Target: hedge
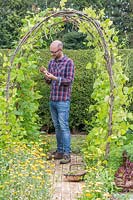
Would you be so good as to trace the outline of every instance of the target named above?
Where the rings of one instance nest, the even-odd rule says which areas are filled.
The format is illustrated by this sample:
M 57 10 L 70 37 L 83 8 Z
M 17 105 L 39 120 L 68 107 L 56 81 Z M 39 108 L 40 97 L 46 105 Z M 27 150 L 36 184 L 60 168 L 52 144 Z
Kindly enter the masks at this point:
M 91 99 L 91 95 L 93 91 L 93 85 L 95 78 L 95 71 L 94 69 L 90 70 L 86 69 L 87 62 L 91 62 L 93 66 L 94 55 L 95 57 L 93 50 L 64 50 L 64 53 L 69 57 L 73 59 L 75 66 L 75 78 L 72 90 L 71 104 L 70 117 L 70 127 L 73 133 L 77 132 L 78 131 L 85 131 L 91 129 L 91 125 L 85 122 L 91 121 L 91 116 L 88 111 L 89 105 L 93 103 L 93 100 Z M 50 132 L 54 130 L 49 110 L 49 87 L 46 83 L 45 85 L 44 79 L 42 74 L 38 73 L 38 75 L 35 79 L 37 83 L 36 89 L 39 90 L 42 97 L 40 100 L 40 106 L 38 112 L 38 113 L 40 117 L 40 122 L 42 126 L 42 130 L 46 130 Z M 130 87 L 133 83 L 133 49 L 129 49 L 131 50 L 119 50 L 120 54 L 123 55 L 123 63 L 127 63 L 125 71 L 127 74 L 130 80 L 128 84 Z M 43 66 L 47 67 L 48 63 L 51 58 L 50 54 L 48 50 L 40 50 L 40 57 L 38 60 L 38 67 L 43 65 Z M 133 105 L 131 105 L 129 110 L 133 110 Z M 3 53 L 7 52 L 5 49 Z M 3 52 L 3 50 L 0 51 Z

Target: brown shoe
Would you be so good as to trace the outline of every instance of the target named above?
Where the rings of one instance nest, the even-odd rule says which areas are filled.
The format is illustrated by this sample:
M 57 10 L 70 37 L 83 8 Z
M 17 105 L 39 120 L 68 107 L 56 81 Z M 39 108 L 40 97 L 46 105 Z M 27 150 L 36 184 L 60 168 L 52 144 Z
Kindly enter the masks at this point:
M 63 157 L 63 153 L 57 152 L 57 151 L 52 153 L 48 156 L 48 160 L 49 160 L 56 159 L 54 160 L 58 159 L 62 159 Z
M 71 162 L 71 158 L 70 155 L 65 154 L 64 153 L 63 158 L 60 162 L 60 164 L 66 164 L 70 162 Z

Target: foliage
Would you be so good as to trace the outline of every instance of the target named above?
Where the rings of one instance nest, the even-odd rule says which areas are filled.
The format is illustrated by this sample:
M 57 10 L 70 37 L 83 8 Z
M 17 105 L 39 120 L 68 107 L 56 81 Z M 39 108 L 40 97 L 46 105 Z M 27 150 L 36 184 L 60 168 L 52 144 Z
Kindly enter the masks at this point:
M 133 137 L 132 133 L 128 133 L 127 132 L 126 137 L 124 141 L 122 147 L 121 145 L 117 146 L 116 144 L 112 145 L 111 150 L 109 157 L 108 166 L 110 166 L 116 171 L 120 165 L 121 163 L 122 165 L 122 154 L 124 151 L 128 151 L 127 152 L 132 162 L 133 160 L 133 155 L 132 157 L 133 147 Z M 117 152 L 116 150 L 117 147 Z
M 124 71 L 127 76 L 129 79 L 126 83 L 126 86 L 129 87 L 133 87 L 133 56 L 132 58 L 133 50 L 131 49 L 129 50 L 123 50 L 119 51 L 122 53 L 120 53 L 122 57 L 123 64 L 125 67 Z M 133 112 L 133 95 L 131 95 L 129 100 L 130 102 L 130 104 L 128 108 L 130 112 Z M 132 123 L 132 122 L 133 121 L 129 122 Z M 125 56 L 126 55 L 128 56 Z
M 96 166 L 99 168 L 93 167 L 89 167 L 88 172 L 86 179 L 86 186 L 84 189 L 83 194 L 81 198 L 78 199 L 83 200 L 103 200 L 116 199 L 117 196 L 117 200 L 125 200 L 129 199 L 129 195 L 131 194 L 126 193 L 123 195 L 119 194 L 120 190 L 117 189 L 114 182 L 114 171 L 110 169 L 105 168 L 101 166 Z
M 127 45 L 125 46 L 132 48 L 133 46 L 132 36 L 133 36 L 132 32 L 132 28 L 133 22 L 132 24 L 133 18 L 132 14 L 133 8 L 133 4 L 132 6 L 131 0 L 117 0 L 119 1 L 111 0 L 113 1 L 109 1 L 105 8 L 106 10 L 106 15 L 110 17 L 119 33 L 120 42 L 119 43 L 121 47 L 119 48 L 122 48 L 122 42 L 123 44 L 125 39 L 125 41 L 126 44 L 123 46 Z M 123 36 L 124 38 L 124 40 L 123 41 Z
M 119 33 L 119 34 L 120 42 L 119 40 L 120 48 L 126 47 L 124 46 L 132 48 L 133 47 L 132 38 L 132 20 L 133 22 L 132 15 L 133 5 L 131 0 L 112 0 L 108 1 L 104 0 L 91 0 L 89 1 L 85 0 L 79 1 L 81 0 L 68 0 L 66 4 L 66 7 L 73 8 L 78 10 L 82 10 L 86 7 L 88 7 L 92 6 L 92 8 L 97 10 L 98 13 L 99 11 L 99 10 L 104 8 L 105 14 L 105 18 L 110 18 L 113 22 L 114 25 Z M 48 0 L 47 3 L 48 3 L 48 7 L 59 7 L 59 0 L 52 2 Z
M 115 55 L 113 68 L 114 76 L 113 78 L 115 83 L 114 95 L 115 97 L 114 101 L 113 118 L 113 132 L 111 136 L 109 136 L 107 140 L 104 138 L 107 138 L 107 132 L 108 128 L 107 126 L 108 118 L 107 114 L 109 109 L 109 82 L 108 75 L 106 70 L 103 56 L 103 52 L 99 52 L 98 49 L 95 49 L 95 63 L 94 68 L 96 66 L 97 75 L 97 79 L 95 81 L 93 88 L 93 92 L 92 97 L 96 103 L 88 108 L 90 112 L 97 111 L 96 115 L 93 118 L 93 128 L 88 135 L 86 148 L 88 149 L 89 153 L 93 155 L 90 159 L 89 154 L 85 156 L 88 163 L 89 160 L 96 162 L 104 156 L 103 154 L 105 147 L 107 141 L 112 143 L 116 142 L 121 145 L 124 138 L 123 136 L 126 132 L 129 126 L 127 119 L 128 117 L 128 113 L 126 109 L 129 104 L 128 100 L 128 96 L 126 92 L 124 93 L 121 91 L 125 91 L 124 86 L 128 79 L 123 72 L 124 68 L 123 69 L 121 58 L 118 54 L 117 48 L 116 47 L 117 37 L 114 29 L 108 28 L 112 25 L 109 19 L 102 22 L 101 21 L 101 25 L 104 29 L 106 34 L 106 41 L 110 42 L 109 47 L 114 55 Z M 80 28 L 85 34 L 87 28 L 93 31 L 93 26 L 82 23 Z M 89 15 L 95 16 L 95 13 L 90 10 L 89 8 L 84 11 Z M 132 88 L 128 88 L 128 94 L 131 94 Z M 94 42 L 98 43 L 99 36 L 96 35 L 97 40 Z M 117 72 L 119 68 L 119 73 Z M 114 40 L 114 44 L 113 41 L 111 41 Z
M 129 156 L 130 156 L 131 161 L 133 161 L 133 155 L 132 157 L 133 147 L 133 137 L 132 133 L 127 133 L 126 137 L 122 146 L 118 146 L 115 144 L 111 146 L 111 149 L 108 160 L 108 164 L 104 161 L 105 162 L 101 163 L 100 159 L 96 166 L 91 162 L 93 161 L 89 161 L 87 167 L 88 172 L 86 176 L 86 184 L 84 189 L 83 194 L 81 199 L 84 200 L 94 199 L 98 199 L 98 198 L 103 200 L 106 199 L 110 199 L 115 197 L 116 195 L 116 193 L 120 192 L 121 189 L 116 186 L 114 180 L 114 176 L 119 167 L 121 166 L 122 162 L 122 155 L 123 151 L 127 151 Z M 124 196 L 118 195 L 117 198 L 118 199 L 122 200 L 121 199 L 125 200 L 128 199 L 129 195 L 127 194 Z M 89 154 L 89 158 L 93 158 L 93 154 Z M 85 151 L 87 152 L 84 152 L 87 156 L 88 152 L 89 151 Z M 106 168 L 105 166 L 106 164 Z
M 76 49 L 74 50 L 79 49 L 85 49 L 86 47 L 84 43 L 86 42 L 86 36 L 81 33 L 76 32 L 72 31 L 74 32 L 70 32 L 65 34 L 64 35 L 62 39 L 64 46 L 64 48 L 69 49 Z
M 93 83 L 95 79 L 95 74 L 94 70 L 86 70 L 86 66 L 88 62 L 93 64 L 94 62 L 94 51 L 92 50 L 79 50 L 77 51 L 65 50 L 65 54 L 72 58 L 74 60 L 76 72 L 75 75 L 75 80 L 73 86 L 71 103 L 70 122 L 70 126 L 73 132 L 76 131 L 90 130 L 92 126 L 90 123 L 92 119 L 91 118 L 92 114 L 89 114 L 88 109 L 90 104 L 94 104 L 93 103 L 91 96 L 93 89 Z M 38 101 L 39 103 L 37 112 L 39 115 L 39 122 L 42 127 L 43 125 L 43 130 L 48 131 L 52 131 L 53 129 L 53 125 L 50 114 L 49 109 L 49 92 L 50 92 L 49 88 L 45 83 L 42 75 L 37 71 L 37 72 L 35 76 L 36 87 L 35 85 L 36 90 L 40 93 L 41 97 Z M 119 50 L 119 55 L 123 56 L 122 57 L 122 62 L 125 67 L 124 71 L 127 75 L 129 78 L 129 82 L 125 84 L 128 86 L 132 86 L 133 81 L 132 72 L 132 50 Z M 37 56 L 38 58 L 37 63 L 38 61 L 38 66 L 39 66 L 43 65 L 47 67 L 48 63 L 51 58 L 50 55 L 49 50 L 38 50 Z M 129 107 L 131 113 L 133 109 L 132 99 L 130 101 L 130 105 Z M 6 53 L 8 57 L 10 55 L 10 51 L 9 50 L 3 51 L 4 50 L 0 51 Z M 3 73 L 1 70 L 1 76 L 4 72 L 5 73 L 3 68 Z M 82 112 L 78 111 L 82 110 Z M 2 81 L 2 76 L 1 79 Z M 89 83 L 89 88 L 88 86 Z M 89 120 L 89 125 L 88 123 Z
M 120 166 L 115 174 L 115 182 L 117 186 L 123 188 L 123 191 L 127 191 L 127 192 L 131 190 L 132 190 L 133 186 L 132 174 L 133 166 L 133 162 L 131 162 L 128 153 L 127 155 L 127 151 L 124 151 L 122 155 L 123 155 L 123 162 L 121 166 Z
M 73 8 L 78 10 L 82 10 L 84 7 L 88 7 L 89 5 L 88 1 L 84 0 L 80 1 L 81 0 L 69 0 L 65 3 L 65 7 L 69 8 Z M 50 8 L 54 7 L 58 8 L 60 4 L 60 0 L 55 0 L 57 1 L 52 2 L 49 0 L 46 2 L 48 3 L 48 7 L 52 7 Z
M 100 165 L 96 167 L 88 167 L 88 171 L 86 179 L 86 183 L 87 187 L 83 193 L 83 197 L 80 199 L 84 200 L 103 199 L 101 200 L 111 199 L 112 195 L 111 194 L 113 190 L 114 184 L 112 173 L 112 171 L 109 172 L 109 171 Z
M 23 66 L 22 64 L 23 69 L 21 69 L 21 58 L 19 59 L 19 63 L 16 63 L 14 69 L 12 69 L 11 81 L 11 86 L 10 86 L 12 90 L 10 90 L 9 103 L 6 107 L 5 112 L 8 112 L 8 132 L 10 129 L 12 137 L 17 137 L 21 139 L 30 140 L 34 139 L 35 138 L 37 139 L 39 133 L 38 131 L 38 127 L 37 123 L 38 117 L 35 112 L 38 110 L 39 103 L 38 105 L 37 100 L 41 97 L 38 93 L 38 91 L 34 92 L 33 88 L 35 87 L 35 84 L 31 77 L 33 77 L 33 74 L 35 74 L 35 70 L 36 66 L 34 62 L 35 61 L 30 60 L 30 56 L 28 61 L 27 62 L 27 58 L 23 58 Z M 29 65 L 27 66 L 24 65 L 24 60 Z M 7 65 L 9 65 L 8 62 Z M 7 116 L 4 117 L 7 118 Z M 7 121 L 7 119 L 4 120 Z
M 102 172 L 104 169 L 103 165 L 107 165 L 107 160 L 105 160 L 105 152 L 107 144 L 110 143 L 111 147 L 115 144 L 117 146 L 122 146 L 126 138 L 125 134 L 128 128 L 132 128 L 129 123 L 129 119 L 132 120 L 132 115 L 128 111 L 132 89 L 131 87 L 125 87 L 128 78 L 124 73 L 124 66 L 122 66 L 122 60 L 118 53 L 117 45 L 118 39 L 114 28 L 111 28 L 112 22 L 108 19 L 104 20 L 104 14 L 102 10 L 98 15 L 91 7 L 84 9 L 84 12 L 88 17 L 96 19 L 102 29 L 107 46 L 106 49 L 101 48 L 103 44 L 101 38 L 103 38 L 97 31 L 92 24 L 85 21 L 79 21 L 79 31 L 87 35 L 87 43 L 88 47 L 93 47 L 94 58 L 92 62 L 87 64 L 87 70 L 95 73 L 95 77 L 93 87 L 93 92 L 91 96 L 93 100 L 93 104 L 89 106 L 89 115 L 93 115 L 91 123 L 92 128 L 89 132 L 83 150 L 85 160 L 88 166 L 91 164 L 92 168 L 94 166 L 101 172 L 102 180 L 106 180 L 112 171 L 109 170 L 105 171 L 104 177 Z M 30 37 L 27 42 L 23 46 L 15 58 L 12 68 L 11 73 L 9 96 L 8 102 L 4 101 L 5 94 L 3 93 L 1 95 L 2 102 L 4 106 L 4 110 L 0 113 L 3 118 L 0 125 L 0 129 L 2 136 L 2 145 L 7 145 L 8 137 L 12 137 L 15 139 L 26 141 L 31 140 L 33 135 L 37 132 L 38 128 L 37 120 L 39 120 L 37 113 L 38 107 L 39 106 L 38 101 L 41 97 L 40 93 L 36 86 L 36 76 L 38 73 L 38 64 L 41 60 L 38 49 L 42 45 L 44 33 L 46 38 L 50 35 L 50 27 L 54 24 L 58 25 L 52 30 L 56 32 L 62 29 L 63 20 L 61 16 L 56 18 L 52 18 L 42 24 L 43 26 L 35 32 L 30 32 Z M 115 84 L 115 87 L 112 91 L 114 98 L 113 113 L 112 134 L 108 135 L 108 115 L 110 103 L 110 85 L 109 76 L 107 72 L 105 58 L 104 59 L 105 51 L 109 50 L 109 54 L 116 56 L 113 59 L 113 80 Z M 39 21 L 44 19 L 44 15 L 48 15 L 49 10 L 40 13 L 32 18 L 25 18 L 25 25 L 20 36 L 24 36 L 31 27 Z M 95 190 L 95 196 L 98 198 L 106 192 L 104 187 L 100 192 Z M 5 57 L 3 66 L 9 66 L 9 60 Z M 92 175 L 93 179 L 95 174 L 97 175 L 95 181 L 99 178 L 101 179 L 98 172 L 93 174 Z M 112 191 L 112 186 L 106 190 L 108 193 Z M 2 92 L 4 92 L 3 86 L 0 86 Z M 86 87 L 90 88 L 88 81 Z M 59 9 L 54 9 L 54 11 L 58 11 Z M 78 16 L 74 18 L 78 20 Z M 108 182 L 112 180 L 112 176 Z
M 97 111 L 94 116 L 92 121 L 93 127 L 89 133 L 87 137 L 86 143 L 83 149 L 84 156 L 87 166 L 94 167 L 99 171 L 93 174 L 96 178 L 94 185 L 100 176 L 104 177 L 104 171 L 109 175 L 110 179 L 106 177 L 102 182 L 105 184 L 107 179 L 109 181 L 108 186 L 106 191 L 109 193 L 112 193 L 111 188 L 113 178 L 111 175 L 114 170 L 110 168 L 106 170 L 104 166 L 107 166 L 108 161 L 104 159 L 106 146 L 107 142 L 111 143 L 111 148 L 115 144 L 117 147 L 122 146 L 124 141 L 126 138 L 125 134 L 127 130 L 130 126 L 128 122 L 128 117 L 131 118 L 131 113 L 129 114 L 127 110 L 129 105 L 128 96 L 131 96 L 132 90 L 133 88 L 127 88 L 128 92 L 125 92 L 126 89 L 125 84 L 129 80 L 124 73 L 125 68 L 122 64 L 121 58 L 118 54 L 118 51 L 116 47 L 117 41 L 117 37 L 115 32 L 113 28 L 110 27 L 112 23 L 109 19 L 101 22 L 100 24 L 104 29 L 106 41 L 108 41 L 109 48 L 114 55 L 115 55 L 114 59 L 113 70 L 114 76 L 113 74 L 113 79 L 115 83 L 115 88 L 113 92 L 115 99 L 114 98 L 113 116 L 113 120 L 112 124 L 113 130 L 111 135 L 107 137 L 108 130 L 107 121 L 108 123 L 108 118 L 107 114 L 109 110 L 110 101 L 109 92 L 109 78 L 107 73 L 103 55 L 103 52 L 99 52 L 99 49 L 97 48 L 94 49 L 95 55 L 95 62 L 93 66 L 94 68 L 96 65 L 96 70 L 97 76 L 94 83 L 93 88 L 93 92 L 91 96 L 94 100 L 95 104 L 94 104 L 89 107 L 89 111 L 92 112 Z M 104 185 L 100 191 L 94 191 L 94 186 L 90 187 L 90 193 L 94 195 L 89 199 L 93 199 L 100 198 L 105 199 L 108 197 L 104 197 L 105 189 Z M 87 34 L 87 29 L 93 33 L 94 29 L 91 25 L 85 23 L 81 23 L 80 30 L 85 34 Z M 104 16 L 102 15 L 98 17 L 95 13 L 95 12 L 90 9 L 85 9 L 85 13 L 96 18 L 97 17 L 100 22 L 100 18 Z M 93 41 L 93 46 L 99 43 L 99 36 L 95 33 L 92 35 L 96 38 L 95 43 Z M 93 67 L 90 64 L 88 67 L 89 68 Z M 88 45 L 92 45 L 90 41 Z M 94 169 L 91 169 L 91 172 L 93 175 L 92 170 Z M 90 173 L 88 177 L 90 177 Z M 99 170 L 101 173 L 100 175 Z
M 7 147 L 3 149 L 1 149 L 1 154 L 2 158 L 0 164 L 1 168 L 0 177 L 1 182 L 0 199 L 29 199 L 36 200 L 51 199 L 50 177 L 53 169 L 53 167 L 50 163 L 46 163 L 46 154 L 40 146 L 36 143 L 31 142 L 27 145 L 23 142 L 13 142 L 13 144 L 9 143 Z M 46 145 L 46 141 L 44 141 L 43 146 L 44 146 Z M 45 147 L 45 151 L 46 151 L 46 147 Z
M 97 74 L 95 82 L 93 86 L 93 92 L 92 97 L 94 100 L 95 104 L 89 107 L 89 115 L 95 112 L 97 113 L 93 116 L 93 120 L 91 124 L 93 128 L 90 133 L 88 137 L 88 141 L 87 147 L 93 143 L 93 144 L 89 150 L 91 154 L 92 151 L 94 155 L 93 159 L 103 158 L 105 150 L 106 142 L 114 142 L 119 138 L 119 143 L 122 143 L 124 133 L 125 133 L 129 126 L 127 119 L 127 115 L 129 119 L 131 115 L 127 113 L 126 108 L 129 104 L 128 103 L 128 94 L 130 94 L 132 90 L 127 88 L 123 89 L 123 84 L 124 85 L 128 79 L 123 73 L 123 70 L 121 66 L 121 58 L 117 56 L 118 52 L 116 48 L 117 38 L 115 31 L 112 29 L 110 27 L 112 23 L 109 19 L 104 21 L 103 19 L 104 15 L 102 11 L 97 17 L 96 12 L 91 9 L 92 8 L 88 8 L 83 11 L 90 17 L 97 18 L 97 20 L 101 21 L 101 27 L 103 27 L 105 34 L 106 32 L 105 38 L 109 45 L 110 50 L 115 53 L 115 62 L 113 66 L 114 75 L 114 79 L 116 86 L 114 90 L 115 102 L 113 116 L 113 135 L 109 136 L 107 141 L 106 140 L 108 129 L 108 117 L 107 115 L 109 107 L 109 92 L 110 88 L 108 75 L 107 71 L 105 67 L 105 61 L 103 56 L 103 52 L 98 46 L 100 41 L 100 37 L 91 24 L 84 22 L 80 23 L 79 30 L 85 34 L 89 34 L 87 38 L 90 41 L 86 44 L 91 47 L 93 43 L 95 59 L 93 65 L 88 62 L 87 69 L 92 69 L 92 65 Z M 47 23 L 44 23 L 45 27 L 41 27 L 40 32 L 29 39 L 28 43 L 29 43 L 28 49 L 26 45 L 25 45 L 15 60 L 15 64 L 22 63 L 22 65 L 19 69 L 14 67 L 11 74 L 12 80 L 10 81 L 17 83 L 16 87 L 13 91 L 13 98 L 11 99 L 15 101 L 14 107 L 17 107 L 13 111 L 19 121 L 20 127 L 24 127 L 23 136 L 30 138 L 29 135 L 33 135 L 36 131 L 37 126 L 36 122 L 38 118 L 36 114 L 38 108 L 38 104 L 37 100 L 41 97 L 38 93 L 38 90 L 35 89 L 36 84 L 34 78 L 37 72 L 37 63 L 40 58 L 38 50 L 31 51 L 34 47 L 40 46 L 42 42 L 40 38 L 42 36 L 41 32 L 45 31 L 46 35 L 49 34 L 49 25 L 55 23 L 62 22 L 62 18 L 58 18 L 56 19 L 50 19 Z M 28 27 L 24 26 L 22 34 L 23 34 L 35 23 L 40 19 L 41 20 L 43 15 L 47 12 L 43 12 L 33 18 L 26 19 Z M 63 27 L 59 23 L 59 27 L 54 30 L 58 30 Z M 90 38 L 90 31 L 94 38 Z M 117 73 L 119 67 L 119 75 Z M 126 92 L 123 95 L 123 90 Z M 23 94 L 23 100 L 21 99 Z M 29 54 L 29 48 L 30 50 L 30 55 Z
M 42 0 L 36 0 L 23 1 L 17 0 L 4 1 L 0 0 L 0 14 L 1 18 L 0 27 L 1 31 L 0 36 L 0 47 L 3 48 L 12 48 L 20 36 L 20 30 L 23 26 L 23 20 L 25 16 L 33 16 L 37 14 L 41 9 L 42 11 L 48 8 L 54 8 L 54 7 L 58 8 L 60 5 L 60 0 L 53 1 L 47 0 L 46 1 Z M 126 46 L 130 46 L 131 49 L 133 45 L 132 42 L 132 15 L 133 5 L 131 0 L 116 0 L 118 1 L 113 0 L 109 1 L 101 0 L 90 0 L 89 2 L 86 0 L 69 0 L 65 3 L 67 8 L 69 7 L 75 9 L 82 11 L 85 7 L 87 7 L 91 6 L 99 12 L 99 9 L 105 9 L 105 18 L 111 18 L 113 21 L 114 26 L 116 27 L 119 32 L 120 39 L 119 43 L 122 49 L 126 44 Z M 65 35 L 68 31 L 76 31 L 77 29 L 75 26 L 74 29 L 71 23 L 68 24 L 70 25 L 64 25 L 65 27 Z M 64 32 L 59 32 L 57 36 L 62 38 L 64 34 Z M 129 43 L 128 45 L 128 41 L 129 39 Z
M 13 44 L 17 39 L 18 41 L 20 34 L 19 36 L 20 28 L 22 25 L 21 19 L 25 17 L 27 14 L 28 9 L 30 11 L 32 7 L 31 5 L 33 1 L 32 0 L 28 1 L 24 0 L 23 3 L 21 0 L 13 1 L 15 0 L 4 1 L 0 0 L 0 19 L 1 17 L 0 26 L 0 31 L 1 29 L 0 36 L 0 44 L 1 48 L 11 48 L 15 45 Z
M 104 7 L 105 14 L 105 18 L 110 18 L 113 22 L 112 28 L 113 27 L 115 27 L 118 32 L 119 40 L 119 48 L 125 48 L 125 46 L 128 47 L 132 48 L 133 47 L 132 40 L 132 11 L 133 7 L 131 1 L 129 0 L 123 0 L 113 1 L 115 0 L 108 1 L 104 1 L 98 0 L 100 1 L 89 1 L 89 5 L 98 10 L 100 7 L 101 9 Z
M 37 113 L 39 104 L 38 101 L 41 97 L 38 90 L 36 90 L 36 86 L 35 77 L 38 72 L 37 60 L 39 60 L 38 53 L 36 46 L 40 47 L 43 42 L 41 39 L 39 31 L 36 36 L 30 38 L 28 46 L 24 46 L 16 57 L 13 66 L 11 66 L 8 58 L 4 55 L 4 61 L 3 66 L 8 69 L 8 73 L 4 72 L 4 76 L 2 78 L 2 85 L 0 85 L 1 93 L 1 104 L 3 108 L 0 113 L 2 119 L 0 124 L 1 144 L 2 148 L 5 144 L 6 146 L 6 141 L 10 138 L 18 140 L 23 140 L 26 142 L 33 140 L 38 140 L 39 132 L 39 124 L 38 122 L 39 118 Z M 28 19 L 28 18 L 24 19 L 26 24 L 22 30 L 22 36 L 37 22 L 39 18 L 42 19 L 45 12 L 43 12 L 40 16 L 36 16 L 33 20 L 33 18 Z M 50 32 L 46 25 L 43 30 L 41 28 L 42 33 L 44 30 L 46 35 Z M 9 85 L 9 91 L 4 89 Z M 8 75 L 11 69 L 11 77 Z M 8 82 L 5 84 L 6 80 Z M 32 48 L 35 47 L 35 49 Z M 53 22 L 54 24 L 54 19 Z M 30 54 L 29 52 L 30 49 Z M 10 58 L 11 54 L 9 57 Z

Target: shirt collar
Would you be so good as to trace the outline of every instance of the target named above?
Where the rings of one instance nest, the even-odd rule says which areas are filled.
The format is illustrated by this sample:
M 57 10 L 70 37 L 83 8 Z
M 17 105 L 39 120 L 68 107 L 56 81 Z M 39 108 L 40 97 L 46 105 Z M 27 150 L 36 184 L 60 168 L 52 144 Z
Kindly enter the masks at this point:
M 65 54 L 61 59 L 55 60 L 54 58 L 54 60 L 56 63 L 61 62 L 65 62 L 63 61 L 67 60 L 67 56 Z

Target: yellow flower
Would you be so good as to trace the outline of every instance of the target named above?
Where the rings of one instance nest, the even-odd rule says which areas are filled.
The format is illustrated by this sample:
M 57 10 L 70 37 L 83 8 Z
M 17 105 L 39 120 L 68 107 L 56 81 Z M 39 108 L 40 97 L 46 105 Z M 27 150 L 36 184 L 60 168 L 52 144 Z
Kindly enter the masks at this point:
M 39 177 L 35 177 L 40 180 L 42 179 L 42 178 L 38 176 Z
M 37 157 L 39 157 L 39 154 L 35 152 L 34 152 L 31 154 Z
M 33 185 L 30 184 L 29 187 L 32 188 L 33 188 Z
M 42 154 L 40 155 L 45 157 L 47 155 L 44 153 L 40 153 Z
M 18 173 L 18 176 L 22 176 L 24 175 L 20 173 L 19 175 Z
M 8 184 L 10 183 L 6 181 L 5 184 L 9 185 Z
M 43 151 L 43 148 L 39 148 L 39 151 Z
M 37 171 L 37 168 L 35 166 L 31 166 L 31 168 L 35 171 Z
M 43 185 L 45 182 L 44 178 L 41 182 Z
M 43 164 L 44 164 L 43 160 L 38 160 L 38 163 Z
M 56 167 L 55 166 L 54 162 L 53 165 L 51 162 L 50 166 L 52 167 Z
M 13 194 L 17 194 L 16 190 L 15 192 L 14 190 Z
M 36 176 L 32 176 L 33 179 L 36 179 Z
M 85 196 L 87 197 L 91 197 L 93 195 L 89 193 L 86 193 Z
M 40 166 L 39 164 L 40 168 L 44 169 L 45 167 L 45 166 L 41 164 Z
M 46 142 L 42 142 L 42 144 L 48 144 Z
M 48 169 L 46 170 L 45 171 L 45 172 L 50 173 L 51 173 L 53 172 L 49 169 Z
M 28 174 L 23 175 L 26 177 L 27 177 L 30 175 Z

